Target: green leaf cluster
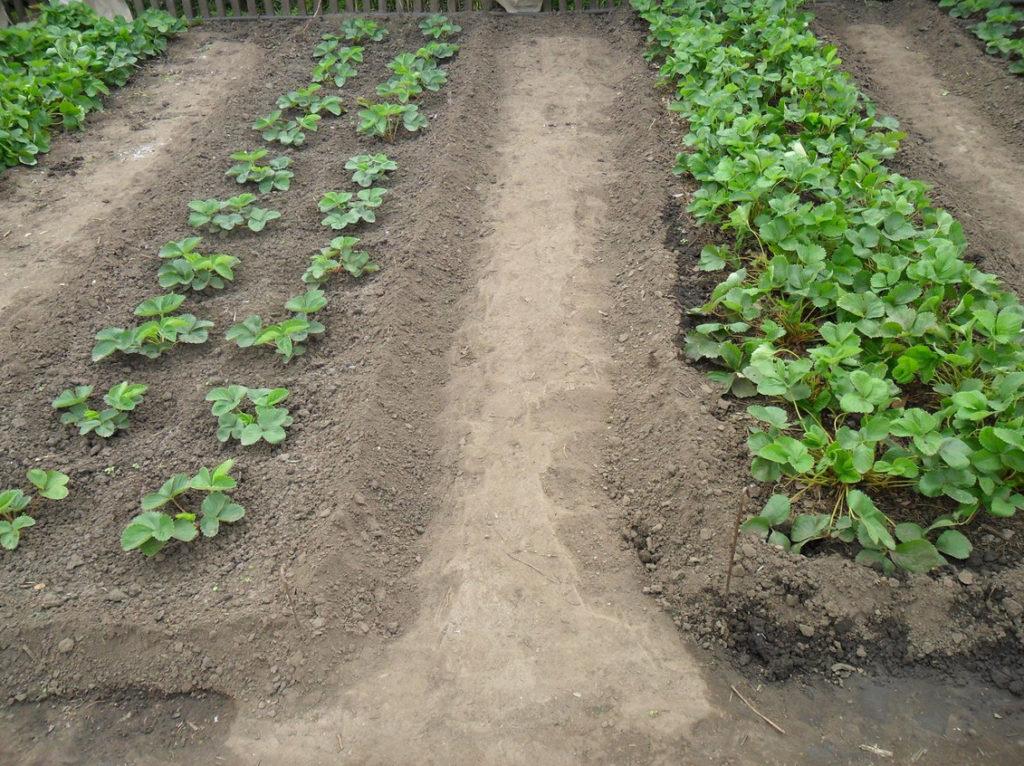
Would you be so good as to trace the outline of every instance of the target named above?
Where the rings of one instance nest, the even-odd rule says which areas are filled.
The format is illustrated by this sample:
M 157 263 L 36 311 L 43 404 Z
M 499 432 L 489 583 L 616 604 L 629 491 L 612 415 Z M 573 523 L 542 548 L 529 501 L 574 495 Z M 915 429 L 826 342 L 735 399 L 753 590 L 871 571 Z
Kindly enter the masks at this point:
M 166 289 L 187 288 L 197 292 L 209 288 L 217 290 L 225 288 L 227 282 L 233 281 L 235 267 L 239 264 L 239 259 L 231 255 L 220 253 L 205 255 L 194 250 L 202 241 L 200 237 L 193 237 L 165 244 L 159 252 L 159 257 L 166 260 L 159 270 L 158 279 L 160 286 Z
M 328 214 L 320 223 L 336 230 L 340 230 L 363 221 L 370 223 L 375 222 L 376 209 L 381 205 L 387 190 L 379 187 L 374 187 L 360 190 L 356 193 L 332 191 L 325 192 L 318 204 L 319 210 Z
M 22 531 L 35 524 L 35 519 L 26 512 L 34 498 L 19 488 L 0 490 L 0 547 L 6 550 L 13 550 L 18 547 Z M 69 480 L 68 476 L 58 471 L 34 468 L 27 471 L 26 476 L 29 482 L 35 487 L 39 497 L 56 501 L 64 499 L 68 494 L 67 484 Z
M 310 264 L 301 280 L 307 284 L 320 285 L 328 281 L 334 273 L 344 270 L 357 279 L 379 270 L 379 265 L 371 260 L 369 253 L 364 250 L 354 250 L 355 245 L 359 242 L 359 238 L 347 236 L 333 238 L 329 246 L 321 249 L 311 260 Z
M 254 204 L 257 199 L 256 194 L 244 193 L 224 200 L 213 199 L 193 200 L 188 203 L 189 214 L 188 223 L 195 228 L 203 229 L 216 232 L 220 231 L 227 232 L 245 224 L 253 232 L 262 231 L 268 222 L 282 217 L 279 211 L 259 207 Z
M 135 309 L 135 316 L 148 320 L 133 328 L 107 327 L 96 334 L 97 342 L 92 351 L 92 361 L 98 361 L 108 357 L 116 352 L 141 355 L 153 359 L 179 343 L 200 344 L 207 342 L 209 328 L 213 327 L 212 321 L 197 319 L 193 314 L 174 314 L 184 301 L 184 295 L 166 294 L 147 299 Z
M 446 39 L 462 31 L 462 27 L 453 23 L 444 14 L 431 14 L 426 17 L 420 22 L 419 27 L 424 35 L 435 40 L 441 40 Z
M 287 434 L 286 430 L 293 422 L 287 407 L 276 406 L 288 397 L 288 390 L 284 388 L 266 389 L 250 389 L 237 384 L 213 389 L 206 395 L 206 401 L 212 402 L 212 414 L 218 418 L 217 438 L 223 443 L 231 439 L 239 440 L 243 446 L 249 446 L 262 440 L 272 445 L 285 441 Z M 245 406 L 246 399 L 252 408 Z
M 952 16 L 966 19 L 984 14 L 984 18 L 970 27 L 974 34 L 986 44 L 986 49 L 990 54 L 1008 59 L 1010 72 L 1024 76 L 1024 12 L 1005 0 L 939 0 L 939 6 L 948 9 Z
M 896 152 L 902 136 L 893 120 L 881 117 L 842 70 L 835 49 L 818 45 L 798 0 L 735 0 L 726 4 L 705 0 L 633 0 L 649 27 L 650 57 L 660 63 L 660 79 L 675 92 L 671 109 L 685 115 L 690 130 L 675 168 L 701 183 L 689 210 L 702 224 L 718 226 L 732 241 L 704 248 L 698 267 L 726 273 L 705 304 L 693 310 L 702 320 L 687 336 L 688 356 L 713 361 L 718 367 L 711 377 L 736 396 L 763 396 L 772 406 L 750 408 L 751 415 L 767 424 L 750 435 L 753 476 L 763 482 L 776 482 L 834 500 L 834 510 L 786 529 L 791 549 L 813 539 L 834 538 L 860 545 L 865 555 L 914 571 L 965 550 L 950 526 L 966 525 L 980 512 L 1005 518 L 1024 505 L 1024 346 L 1021 342 L 1024 307 L 998 280 L 962 258 L 967 245 L 960 224 L 932 203 L 923 184 L 890 171 L 883 163 Z M 917 535 L 892 511 L 886 515 L 874 505 L 887 491 L 913 489 L 935 518 Z
M 372 19 L 356 18 L 354 19 L 347 19 L 341 24 L 340 31 L 342 37 L 346 40 L 354 42 L 370 41 L 380 42 L 388 35 L 388 31 L 382 24 Z
M 258 163 L 268 155 L 268 149 L 261 148 L 253 151 L 241 151 L 233 153 L 230 157 L 235 163 L 224 175 L 235 179 L 238 184 L 252 183 L 256 185 L 260 193 L 267 193 L 273 190 L 287 191 L 294 176 L 293 172 L 288 169 L 291 164 L 291 159 L 284 155 L 277 156 L 264 165 Z
M 398 164 L 383 153 L 378 153 L 373 155 L 365 154 L 354 156 L 345 163 L 345 169 L 354 171 L 352 177 L 353 182 L 364 188 L 370 187 L 379 179 L 383 178 L 388 172 L 397 170 Z
M 155 492 L 145 495 L 141 500 L 142 513 L 134 517 L 125 527 L 121 536 L 122 549 L 126 551 L 138 550 L 147 556 L 154 556 L 173 540 L 190 543 L 200 535 L 211 538 L 218 534 L 221 524 L 238 522 L 245 514 L 245 508 L 231 499 L 228 493 L 236 488 L 236 481 L 230 474 L 234 464 L 234 460 L 227 460 L 213 469 L 203 467 L 194 477 L 183 473 L 175 474 Z M 200 493 L 203 497 L 197 513 L 195 509 L 196 493 Z M 178 511 L 172 514 L 159 510 L 169 504 Z
M 327 300 L 322 290 L 313 287 L 304 294 L 291 298 L 285 305 L 286 310 L 292 312 L 292 316 L 277 323 L 265 325 L 260 315 L 252 315 L 231 327 L 226 334 L 227 340 L 235 341 L 240 348 L 269 345 L 274 347 L 277 354 L 281 355 L 286 363 L 305 352 L 310 336 L 321 334 L 326 330 L 322 324 L 311 317 L 327 305 Z
M 53 408 L 62 411 L 61 423 L 78 427 L 80 435 L 95 433 L 102 438 L 109 438 L 119 430 L 127 428 L 129 422 L 127 413 L 132 412 L 143 400 L 143 396 L 149 388 L 145 385 L 124 381 L 111 387 L 103 397 L 107 407 L 103 409 L 92 409 L 88 403 L 94 387 L 86 385 L 64 390 L 52 403 Z
M 399 126 L 411 133 L 416 132 L 427 126 L 427 119 L 420 113 L 417 105 L 413 104 L 375 103 L 360 101 L 360 105 L 365 107 L 358 112 L 359 121 L 357 128 L 357 133 L 392 141 L 396 138 Z
M 275 141 L 287 146 L 301 146 L 305 141 L 307 132 L 316 132 L 322 117 L 319 113 L 310 112 L 298 118 L 290 119 L 283 118 L 283 110 L 277 109 L 266 115 L 258 118 L 253 122 L 252 129 L 260 132 L 263 139 L 271 142 Z

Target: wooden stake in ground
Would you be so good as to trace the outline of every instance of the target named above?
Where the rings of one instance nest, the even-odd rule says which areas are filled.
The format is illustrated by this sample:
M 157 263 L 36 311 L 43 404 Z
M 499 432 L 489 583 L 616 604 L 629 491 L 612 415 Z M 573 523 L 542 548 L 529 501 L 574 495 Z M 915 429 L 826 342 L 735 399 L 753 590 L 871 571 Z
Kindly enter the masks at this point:
M 778 725 L 768 718 L 754 707 L 738 690 L 735 685 L 731 685 L 730 688 L 751 711 L 779 733 L 785 735 L 786 732 Z
M 754 486 L 746 486 L 741 494 L 740 501 L 734 521 L 730 546 L 729 556 L 727 566 L 727 572 L 723 595 L 723 599 L 727 600 L 729 595 L 733 568 L 734 563 L 739 531 L 743 517 L 747 514 L 750 497 Z

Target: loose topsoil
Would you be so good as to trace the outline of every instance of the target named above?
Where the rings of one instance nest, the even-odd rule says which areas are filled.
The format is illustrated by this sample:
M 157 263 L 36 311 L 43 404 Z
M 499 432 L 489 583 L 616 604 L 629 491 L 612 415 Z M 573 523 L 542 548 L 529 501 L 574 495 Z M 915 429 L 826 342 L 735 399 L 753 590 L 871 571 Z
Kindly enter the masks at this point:
M 422 486 L 432 466 L 430 381 L 442 374 L 453 318 L 436 309 L 451 301 L 460 286 L 464 236 L 452 237 L 485 177 L 472 125 L 486 112 L 488 61 L 458 56 L 448 65 L 449 84 L 420 100 L 431 127 L 421 138 L 402 137 L 386 151 L 399 163 L 377 222 L 354 231 L 382 269 L 358 282 L 339 275 L 325 287 L 330 303 L 319 317 L 328 330 L 288 367 L 268 349 L 239 349 L 222 337 L 231 324 L 254 312 L 277 321 L 288 298 L 307 289 L 300 279 L 310 256 L 337 234 L 321 225 L 316 203 L 323 191 L 351 189 L 347 158 L 381 146 L 355 134 L 356 97 L 370 96 L 394 54 L 423 45 L 415 19 L 389 19 L 387 40 L 369 44 L 358 74 L 341 93 L 349 114 L 326 118 L 300 149 L 286 149 L 296 174 L 290 191 L 271 194 L 268 204 L 283 214 L 258 235 L 245 230 L 204 238 L 204 246 L 240 257 L 235 283 L 211 295 L 190 295 L 183 309 L 217 323 L 206 345 L 177 347 L 156 361 L 125 357 L 92 364 L 93 334 L 106 325 L 129 326 L 135 305 L 158 293 L 159 247 L 193 233 L 185 223 L 188 200 L 235 195 L 243 190 L 225 175 L 230 153 L 262 144 L 250 123 L 273 108 L 277 96 L 309 82 L 313 47 L 336 22 L 204 25 L 173 44 L 168 57 L 148 65 L 81 134 L 61 139 L 39 167 L 0 175 L 0 232 L 6 261 L 29 267 L 81 205 L 103 205 L 98 214 L 84 222 L 69 257 L 19 290 L 1 316 L 0 365 L 7 407 L 0 431 L 0 486 L 22 486 L 26 469 L 39 464 L 70 475 L 70 497 L 42 508 L 16 553 L 0 557 L 4 586 L 0 595 L 0 698 L 14 701 L 210 692 L 230 715 L 229 699 L 252 701 L 268 716 L 294 685 L 403 631 L 412 604 L 404 575 L 419 562 L 419 537 L 432 509 Z M 120 551 L 120 530 L 139 510 L 139 498 L 176 472 L 192 472 L 235 457 L 239 500 L 248 509 L 244 522 L 222 528 L 218 537 L 170 547 L 153 560 Z M 253 387 L 285 386 L 294 422 L 283 445 L 220 445 L 205 394 L 213 387 L 236 383 Z M 122 378 L 150 385 L 126 432 L 106 441 L 63 427 L 48 403 L 65 387 L 91 383 L 100 394 Z M 218 97 L 142 153 L 157 153 L 144 174 L 130 175 L 120 158 L 129 130 L 109 127 L 127 120 L 140 130 L 174 117 L 173 92 L 201 99 L 208 89 Z M 224 45 L 244 51 L 244 66 L 219 65 Z M 477 94 L 483 102 L 452 111 L 452 93 Z
M 722 397 L 698 366 L 687 364 L 679 348 L 672 356 L 657 348 L 657 304 L 675 299 L 679 312 L 674 334 L 679 345 L 692 319 L 684 312 L 704 301 L 717 280 L 695 269 L 700 251 L 707 242 L 721 241 L 719 232 L 702 229 L 684 212 L 696 187 L 667 173 L 685 126 L 671 125 L 665 115 L 651 114 L 652 130 L 662 131 L 653 166 L 664 171 L 657 182 L 635 184 L 645 204 L 663 206 L 666 244 L 677 252 L 678 272 L 673 295 L 647 292 L 658 281 L 657 260 L 628 257 L 619 276 L 620 298 L 614 314 L 622 326 L 623 351 L 632 354 L 631 387 L 622 386 L 607 450 L 607 489 L 623 508 L 622 539 L 635 548 L 646 576 L 645 591 L 670 613 L 681 630 L 707 649 L 725 649 L 734 664 L 752 677 L 771 681 L 821 673 L 839 683 L 853 674 L 924 675 L 959 678 L 976 677 L 1018 695 L 1024 694 L 1024 530 L 1019 519 L 982 519 L 971 531 L 975 549 L 969 562 L 952 564 L 930 574 L 886 576 L 852 562 L 853 550 L 828 545 L 795 557 L 750 537 L 740 536 L 733 563 L 729 598 L 723 596 L 737 514 L 758 512 L 770 489 L 758 487 L 748 505 L 741 500 L 744 485 L 751 481 L 745 439 L 752 422 L 745 412 L 747 402 Z M 943 167 L 942 161 L 917 162 L 929 149 L 909 128 L 911 149 L 895 163 L 900 172 L 940 184 L 938 200 L 963 220 L 974 258 L 1017 285 L 1024 250 L 992 246 L 1011 239 L 1018 227 L 1011 218 L 994 227 L 977 225 L 987 216 L 965 214 L 978 197 L 959 186 L 942 186 L 943 176 L 929 177 L 928 170 Z M 930 14 L 930 49 L 989 65 L 983 52 L 964 44 L 963 31 L 954 24 L 944 24 L 941 10 L 922 2 L 867 4 L 868 9 L 884 8 L 886 24 Z M 1024 102 L 998 75 L 987 86 L 970 79 L 1002 140 L 1019 146 L 1019 112 L 1007 106 Z M 831 21 L 818 24 L 818 33 L 832 42 L 839 18 L 864 14 L 865 3 L 837 1 L 819 6 Z M 1024 165 L 1005 155 L 1000 160 L 1023 178 Z M 882 111 L 901 117 L 898 103 L 882 103 Z M 873 72 L 874 77 L 893 79 L 892 70 Z M 865 83 L 856 55 L 852 71 Z M 954 63 L 949 71 L 965 72 Z

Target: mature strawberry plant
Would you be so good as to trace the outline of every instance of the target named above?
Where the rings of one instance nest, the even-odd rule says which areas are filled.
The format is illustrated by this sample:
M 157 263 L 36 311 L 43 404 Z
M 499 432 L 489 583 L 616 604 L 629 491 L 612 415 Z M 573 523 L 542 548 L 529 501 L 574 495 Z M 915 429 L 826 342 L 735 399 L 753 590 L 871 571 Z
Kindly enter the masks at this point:
M 102 397 L 107 406 L 103 409 L 94 409 L 89 406 L 88 402 L 93 390 L 93 386 L 80 386 L 64 390 L 52 403 L 52 408 L 63 411 L 60 422 L 78 427 L 80 435 L 94 433 L 103 438 L 109 438 L 118 431 L 129 427 L 128 413 L 134 410 L 142 401 L 148 387 L 143 384 L 136 384 L 125 381 L 115 385 Z
M 198 252 L 194 249 L 202 242 L 200 237 L 191 237 L 164 245 L 159 252 L 160 258 L 168 260 L 160 268 L 158 274 L 158 282 L 164 289 L 186 288 L 196 291 L 201 291 L 207 288 L 222 289 L 234 278 L 234 268 L 239 264 L 239 259 L 228 254 L 218 253 L 207 255 Z
M 218 418 L 217 438 L 223 443 L 231 439 L 238 440 L 245 447 L 263 440 L 272 445 L 280 443 L 286 439 L 288 427 L 293 421 L 286 407 L 277 406 L 289 396 L 286 388 L 264 389 L 250 389 L 237 384 L 213 389 L 206 395 L 206 401 L 212 402 L 212 414 Z
M 971 545 L 960 529 L 984 515 L 1008 517 L 1024 506 L 1024 384 L 1023 307 L 996 279 L 963 259 L 966 244 L 960 224 L 929 200 L 924 185 L 889 171 L 882 162 L 896 152 L 901 136 L 893 120 L 881 118 L 840 67 L 834 49 L 820 47 L 797 0 L 738 0 L 725 4 L 708 0 L 633 0 L 650 29 L 651 56 L 661 61 L 661 78 L 676 90 L 672 109 L 686 115 L 690 132 L 675 167 L 702 183 L 689 209 L 700 222 L 720 227 L 732 241 L 704 249 L 700 269 L 729 272 L 703 305 L 692 310 L 703 319 L 688 334 L 687 353 L 718 365 L 713 378 L 736 397 L 762 397 L 748 412 L 759 422 L 748 439 L 754 477 L 777 488 L 765 508 L 746 528 L 793 552 L 824 539 L 859 546 L 858 560 L 888 570 L 922 571 L 970 555 Z M 900 492 L 917 492 L 915 515 L 908 517 Z
M 371 155 L 365 154 L 352 157 L 345 164 L 345 169 L 353 171 L 352 181 L 364 188 L 370 187 L 379 179 L 385 176 L 388 172 L 397 170 L 397 163 L 383 153 Z
M 315 133 L 322 118 L 320 114 L 310 112 L 296 119 L 284 119 L 282 110 L 278 109 L 265 116 L 256 119 L 252 126 L 254 130 L 260 131 L 263 139 L 267 141 L 275 141 L 287 146 L 301 146 L 305 141 L 307 131 Z
M 939 0 L 940 7 L 949 9 L 950 15 L 961 18 L 977 17 L 984 13 L 984 19 L 975 24 L 971 28 L 975 35 L 986 43 L 986 49 L 989 53 L 1008 59 L 1010 72 L 1024 75 L 1024 10 L 1018 9 L 1008 0 Z
M 377 42 L 381 41 L 387 36 L 388 32 L 381 24 L 371 19 L 358 18 L 354 19 L 347 19 L 341 24 L 340 33 L 346 40 L 355 42 L 366 41 L 372 41 Z
M 267 193 L 273 190 L 287 191 L 295 174 L 290 170 L 291 160 L 288 156 L 281 155 L 271 160 L 265 165 L 258 164 L 269 154 L 267 149 L 263 148 L 251 151 L 241 151 L 233 153 L 229 156 L 236 164 L 230 167 L 225 175 L 234 179 L 240 184 L 255 183 L 260 193 Z
M 36 521 L 27 511 L 34 500 L 35 496 L 26 495 L 23 490 L 16 488 L 0 491 L 0 546 L 7 550 L 13 550 L 18 547 L 22 531 L 34 525 Z M 34 468 L 27 471 L 26 478 L 36 488 L 38 497 L 56 501 L 64 499 L 68 494 L 67 485 L 69 476 L 57 471 Z
M 318 204 L 320 211 L 328 214 L 321 222 L 323 226 L 328 226 L 338 231 L 362 221 L 370 223 L 376 222 L 375 211 L 382 203 L 383 198 L 387 191 L 383 188 L 369 188 L 360 190 L 356 193 L 331 191 L 325 193 Z
M 379 270 L 379 265 L 372 261 L 368 252 L 364 250 L 357 251 L 352 248 L 359 242 L 359 238 L 347 236 L 333 238 L 329 246 L 321 249 L 319 253 L 313 256 L 309 266 L 302 277 L 303 283 L 318 285 L 323 284 L 335 273 L 343 269 L 356 279 Z
M 462 27 L 453 23 L 444 14 L 431 14 L 425 18 L 420 22 L 419 27 L 425 36 L 438 40 L 445 39 L 460 32 Z
M 234 460 L 228 460 L 213 469 L 203 468 L 193 476 L 183 473 L 175 474 L 156 491 L 145 495 L 140 502 L 143 512 L 132 519 L 121 533 L 121 548 L 126 551 L 138 550 L 147 556 L 155 556 L 172 540 L 191 542 L 201 534 L 206 538 L 218 535 L 221 523 L 234 523 L 244 517 L 245 508 L 231 499 L 228 493 L 236 487 L 236 481 L 230 474 L 234 464 Z M 173 505 L 174 511 L 170 514 L 158 509 Z
M 291 298 L 285 305 L 285 309 L 293 313 L 291 317 L 275 324 L 264 325 L 260 315 L 252 315 L 231 327 L 226 334 L 227 340 L 233 340 L 241 348 L 269 345 L 288 363 L 296 356 L 304 354 L 310 336 L 321 334 L 326 330 L 322 324 L 310 317 L 327 306 L 327 300 L 322 290 L 314 288 L 301 295 Z
M 435 61 L 418 57 L 414 54 L 408 53 L 401 53 L 386 65 L 394 72 L 394 77 L 388 82 L 397 81 L 413 82 L 428 90 L 435 91 L 439 90 L 447 81 L 447 73 L 442 69 L 438 67 Z
M 124 354 L 136 354 L 155 359 L 178 343 L 199 344 L 207 342 L 209 328 L 213 327 L 213 322 L 197 319 L 193 314 L 174 314 L 184 301 L 184 295 L 169 294 L 147 299 L 135 309 L 135 315 L 148 320 L 134 328 L 107 327 L 96 334 L 97 342 L 92 351 L 92 361 L 99 361 L 117 352 Z
M 39 14 L 34 21 L 0 29 L 0 169 L 18 164 L 35 165 L 37 154 L 49 151 L 49 132 L 54 125 L 67 129 L 81 128 L 88 113 L 102 108 L 102 98 L 111 88 L 124 85 L 141 60 L 157 55 L 165 50 L 168 38 L 184 30 L 184 23 L 161 11 L 148 9 L 132 22 L 119 18 L 112 21 L 102 18 L 83 4 L 44 3 L 38 6 Z
M 415 132 L 427 126 L 427 121 L 415 104 L 372 103 L 360 101 L 360 105 L 366 107 L 357 112 L 360 119 L 357 128 L 357 133 L 383 138 L 388 141 L 394 141 L 400 126 L 409 132 Z
M 253 204 L 257 199 L 256 194 L 244 193 L 225 200 L 211 199 L 189 201 L 188 206 L 189 211 L 188 224 L 196 228 L 212 231 L 230 231 L 244 224 L 253 232 L 261 232 L 269 221 L 280 218 L 280 211 L 262 208 Z

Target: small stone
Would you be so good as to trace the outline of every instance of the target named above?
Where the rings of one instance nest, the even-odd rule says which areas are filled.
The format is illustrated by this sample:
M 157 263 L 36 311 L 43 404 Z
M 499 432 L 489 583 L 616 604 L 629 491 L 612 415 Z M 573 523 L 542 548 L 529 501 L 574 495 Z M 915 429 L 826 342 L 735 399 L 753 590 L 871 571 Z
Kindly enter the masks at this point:
M 113 588 L 105 594 L 105 600 L 112 602 L 122 602 L 126 600 L 127 596 L 124 591 L 118 588 Z
M 1002 600 L 1002 606 L 1005 612 L 1012 618 L 1020 617 L 1024 612 L 1024 607 L 1021 603 L 1010 597 L 1007 597 Z
M 366 505 L 367 501 L 364 495 L 360 492 L 356 492 L 353 496 L 353 500 L 356 505 L 362 506 Z
M 815 631 L 814 627 L 806 624 L 798 624 L 798 630 L 804 637 L 809 638 L 813 637 L 815 635 Z
M 75 643 L 73 638 L 68 637 L 63 639 L 58 643 L 57 648 L 58 652 L 62 654 L 68 654 L 74 649 Z
M 958 580 L 964 585 L 969 586 L 975 583 L 975 576 L 971 571 L 967 570 L 961 570 L 957 576 Z
M 78 554 L 72 554 L 68 559 L 67 564 L 67 568 L 69 571 L 77 568 L 85 564 L 83 557 Z
M 360 632 L 367 635 L 370 631 L 370 626 L 366 622 L 360 621 L 357 626 Z
M 61 606 L 63 603 L 63 599 L 55 593 L 50 592 L 43 595 L 40 602 L 41 607 L 45 609 L 55 608 Z
M 315 629 L 320 629 L 324 627 L 325 623 L 325 618 L 317 616 L 311 619 L 310 622 L 311 626 Z

